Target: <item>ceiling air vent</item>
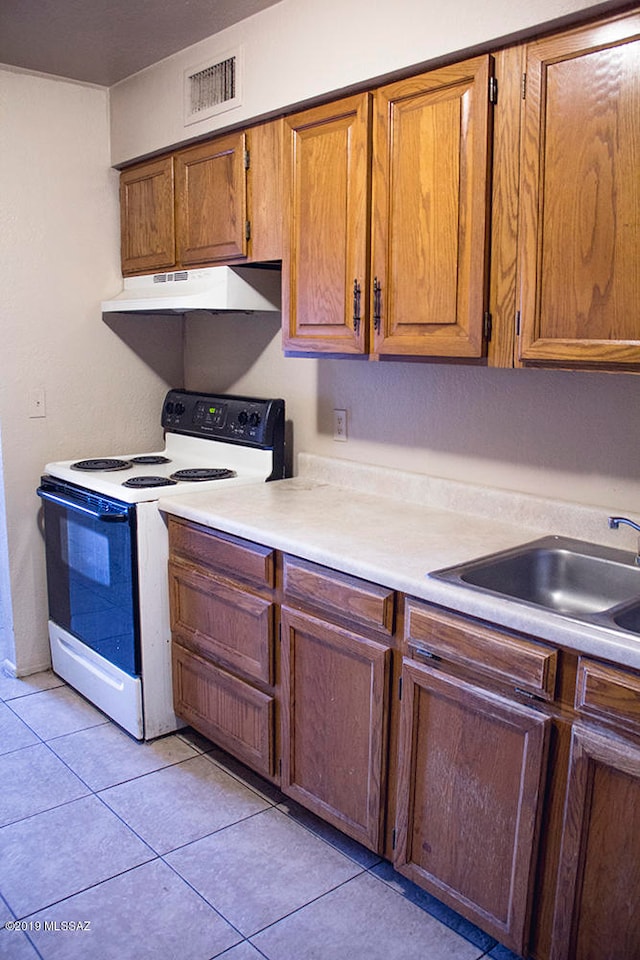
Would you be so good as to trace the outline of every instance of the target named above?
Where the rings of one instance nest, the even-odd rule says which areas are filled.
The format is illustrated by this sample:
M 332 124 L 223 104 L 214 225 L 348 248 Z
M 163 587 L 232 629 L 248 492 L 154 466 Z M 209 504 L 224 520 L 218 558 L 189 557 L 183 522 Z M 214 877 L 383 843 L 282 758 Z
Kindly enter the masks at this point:
M 241 104 L 240 93 L 240 74 L 241 64 L 240 49 L 227 53 L 224 58 L 214 63 L 201 64 L 197 67 L 187 69 L 184 74 L 185 125 L 203 120 L 222 112 L 235 108 Z

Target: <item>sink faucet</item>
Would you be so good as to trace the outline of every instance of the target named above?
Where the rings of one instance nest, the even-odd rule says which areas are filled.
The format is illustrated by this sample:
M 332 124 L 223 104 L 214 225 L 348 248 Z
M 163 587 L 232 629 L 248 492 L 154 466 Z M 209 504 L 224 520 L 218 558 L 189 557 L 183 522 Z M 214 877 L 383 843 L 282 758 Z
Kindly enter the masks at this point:
M 637 523 L 625 517 L 620 517 L 610 516 L 608 519 L 608 526 L 612 529 L 618 529 L 619 525 L 622 524 L 628 525 L 640 533 L 640 524 Z M 640 536 L 638 539 L 638 546 L 635 559 L 635 564 L 640 565 Z

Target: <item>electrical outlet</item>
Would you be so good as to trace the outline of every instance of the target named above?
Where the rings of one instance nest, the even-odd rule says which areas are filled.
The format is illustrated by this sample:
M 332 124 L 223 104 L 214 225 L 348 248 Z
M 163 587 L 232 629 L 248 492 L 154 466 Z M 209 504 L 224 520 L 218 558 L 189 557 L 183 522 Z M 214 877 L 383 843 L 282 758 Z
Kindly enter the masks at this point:
M 334 441 L 347 442 L 347 411 L 343 409 L 334 409 L 333 413 L 334 417 L 333 424 L 334 429 L 333 436 Z
M 31 390 L 29 397 L 29 418 L 42 418 L 46 417 L 46 410 L 45 393 L 44 388 L 35 388 Z

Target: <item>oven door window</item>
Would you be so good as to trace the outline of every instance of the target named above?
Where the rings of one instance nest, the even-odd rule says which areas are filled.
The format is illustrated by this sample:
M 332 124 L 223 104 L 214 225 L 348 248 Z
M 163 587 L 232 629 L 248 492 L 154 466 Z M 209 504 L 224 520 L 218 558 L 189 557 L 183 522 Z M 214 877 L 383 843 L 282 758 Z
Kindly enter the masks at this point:
M 45 526 L 47 549 L 47 575 L 50 618 L 110 662 L 132 675 L 140 674 L 137 614 L 137 588 L 133 556 L 134 546 L 133 522 L 107 522 L 50 502 L 45 504 Z

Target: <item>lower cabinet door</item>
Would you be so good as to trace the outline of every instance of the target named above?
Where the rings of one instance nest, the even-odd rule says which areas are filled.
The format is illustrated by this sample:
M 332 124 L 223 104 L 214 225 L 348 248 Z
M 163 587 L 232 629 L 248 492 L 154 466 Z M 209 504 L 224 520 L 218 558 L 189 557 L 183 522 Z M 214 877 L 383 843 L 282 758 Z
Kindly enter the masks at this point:
M 519 954 L 526 950 L 550 720 L 543 714 L 435 670 L 404 659 L 401 713 L 395 858 L 395 868 Z
M 384 645 L 307 615 L 282 608 L 282 761 L 281 790 L 370 849 L 381 851 L 383 842 L 383 809 L 385 794 L 390 649 Z
M 172 648 L 174 707 L 176 714 L 218 745 L 259 773 L 269 776 L 274 774 L 274 698 L 258 690 L 174 642 Z
M 600 734 L 577 724 L 573 730 L 553 930 L 552 960 L 629 960 L 640 957 L 640 747 L 619 738 Z

